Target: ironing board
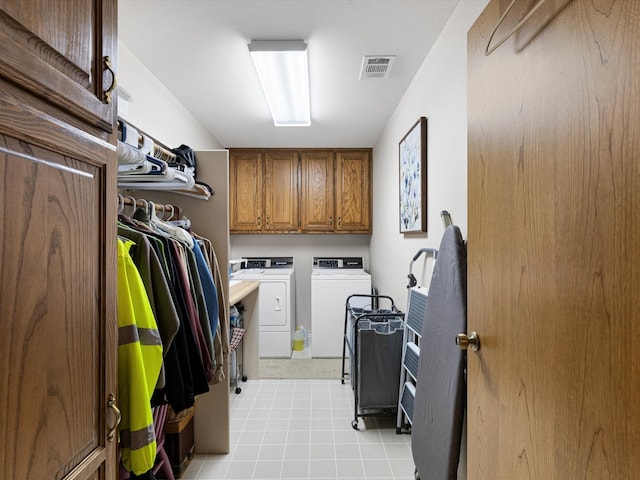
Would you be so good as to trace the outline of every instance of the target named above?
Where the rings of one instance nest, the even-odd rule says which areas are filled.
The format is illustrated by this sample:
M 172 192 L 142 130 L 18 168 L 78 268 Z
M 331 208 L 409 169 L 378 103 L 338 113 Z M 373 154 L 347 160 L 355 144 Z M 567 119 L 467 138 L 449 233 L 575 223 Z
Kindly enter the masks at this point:
M 466 248 L 458 226 L 447 227 L 441 241 L 437 260 L 433 272 L 424 316 L 412 428 L 412 453 L 416 469 L 416 478 L 423 480 L 456 480 L 460 451 L 466 395 L 465 377 L 466 353 L 456 347 L 455 340 L 457 334 L 466 332 Z

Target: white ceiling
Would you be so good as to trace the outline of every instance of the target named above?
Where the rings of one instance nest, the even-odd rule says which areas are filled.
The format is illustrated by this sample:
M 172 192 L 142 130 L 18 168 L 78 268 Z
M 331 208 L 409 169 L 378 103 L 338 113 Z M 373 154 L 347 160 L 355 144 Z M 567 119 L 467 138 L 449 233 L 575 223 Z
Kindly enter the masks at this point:
M 203 125 L 226 147 L 372 147 L 459 0 L 119 0 L 119 38 Z M 304 39 L 308 44 L 312 121 L 311 127 L 274 127 L 246 46 L 253 39 Z M 389 76 L 383 79 L 358 79 L 364 55 L 397 55 Z

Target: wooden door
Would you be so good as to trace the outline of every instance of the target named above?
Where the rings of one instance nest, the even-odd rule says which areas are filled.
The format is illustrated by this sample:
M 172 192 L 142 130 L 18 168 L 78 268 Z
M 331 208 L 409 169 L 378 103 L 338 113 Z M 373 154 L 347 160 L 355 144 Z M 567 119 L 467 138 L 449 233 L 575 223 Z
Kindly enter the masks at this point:
M 84 2 L 73 0 L 46 2 L 0 2 L 0 362 L 0 468 L 3 478 L 15 480 L 48 479 L 116 479 L 116 436 L 107 436 L 116 423 L 116 412 L 108 407 L 109 399 L 117 395 L 116 376 L 117 323 L 116 316 L 116 169 L 113 104 L 105 101 L 104 94 L 114 79 L 110 72 L 103 75 L 102 59 L 115 53 L 116 1 Z
M 347 233 L 370 233 L 372 228 L 371 223 L 371 150 L 354 150 L 352 151 L 340 151 L 336 153 L 336 177 L 335 192 L 337 217 L 336 222 L 336 231 Z
M 527 21 L 523 29 L 489 56 L 483 53 L 490 35 L 509 1 L 492 1 L 469 32 L 469 137 L 468 330 L 479 332 L 481 351 L 468 353 L 468 478 L 473 480 L 554 479 L 636 479 L 640 444 L 640 351 L 635 340 L 640 336 L 640 91 L 639 75 L 640 2 L 630 1 L 549 1 Z M 497 32 L 494 43 L 511 30 L 537 1 L 518 1 Z
M 270 149 L 264 153 L 264 202 L 265 222 L 263 227 L 265 231 L 278 232 L 294 232 L 299 230 L 298 205 L 299 201 L 298 188 L 298 152 L 289 150 L 276 151 Z
M 263 224 L 263 192 L 262 153 L 258 150 L 231 150 L 229 158 L 229 179 L 230 230 L 232 233 L 239 232 L 258 232 L 262 230 Z
M 300 205 L 301 227 L 302 232 L 334 232 L 334 152 L 329 150 L 301 151 L 301 186 Z

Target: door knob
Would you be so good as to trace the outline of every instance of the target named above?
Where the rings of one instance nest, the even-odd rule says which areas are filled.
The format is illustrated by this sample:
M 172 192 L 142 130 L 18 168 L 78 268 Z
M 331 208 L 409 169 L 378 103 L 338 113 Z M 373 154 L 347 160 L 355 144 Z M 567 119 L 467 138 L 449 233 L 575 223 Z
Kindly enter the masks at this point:
M 466 350 L 469 348 L 473 351 L 478 351 L 480 348 L 480 340 L 476 332 L 470 332 L 469 335 L 461 333 L 457 335 L 455 341 L 458 348 L 462 350 Z

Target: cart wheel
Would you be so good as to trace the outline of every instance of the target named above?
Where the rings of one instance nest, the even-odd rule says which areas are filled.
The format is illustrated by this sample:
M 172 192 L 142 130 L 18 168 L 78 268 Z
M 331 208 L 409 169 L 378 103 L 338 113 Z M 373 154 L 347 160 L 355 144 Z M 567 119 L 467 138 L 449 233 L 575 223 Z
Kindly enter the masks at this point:
M 235 392 L 236 394 L 240 394 L 242 390 L 240 387 L 236 387 Z
M 416 480 L 420 480 L 420 477 L 416 466 L 414 473 L 414 479 Z
M 345 383 L 344 379 L 345 378 L 341 379 L 341 384 L 344 385 Z
M 402 428 L 398 427 L 396 427 L 396 434 L 401 434 L 402 432 Z
M 353 429 L 358 430 L 358 421 L 356 420 L 352 420 L 351 425 Z
M 243 375 L 241 379 L 242 381 L 243 382 L 247 382 L 248 378 L 245 374 L 244 377 Z

